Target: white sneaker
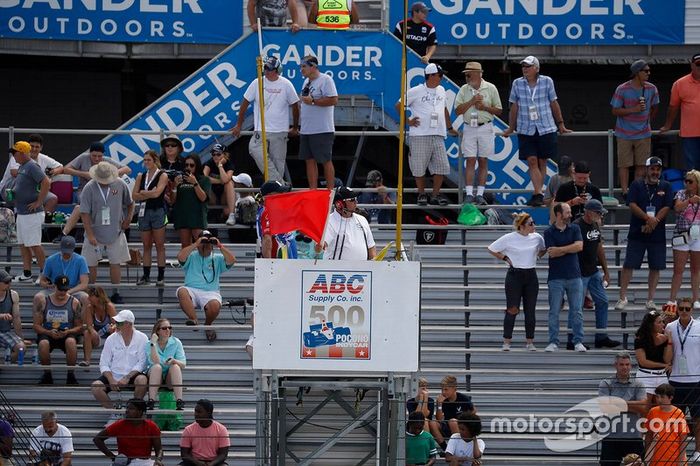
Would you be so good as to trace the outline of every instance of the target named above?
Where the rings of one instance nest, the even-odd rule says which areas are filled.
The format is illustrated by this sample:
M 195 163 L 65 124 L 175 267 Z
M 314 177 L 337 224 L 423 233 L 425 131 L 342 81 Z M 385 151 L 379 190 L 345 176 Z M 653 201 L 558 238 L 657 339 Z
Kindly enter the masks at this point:
M 22 273 L 13 278 L 12 281 L 14 283 L 25 282 L 34 280 L 32 279 L 34 278 L 30 275 L 31 276 L 26 276 Z
M 502 345 L 502 351 L 510 351 L 511 347 L 511 344 L 509 343 L 504 342 Z
M 34 283 L 35 285 L 40 286 L 41 282 L 40 281 L 40 277 L 38 277 Z
M 526 346 L 526 350 L 528 351 L 535 352 L 537 351 L 537 347 L 532 343 L 527 343 Z
M 628 303 L 628 299 L 626 298 L 620 298 L 615 305 L 615 310 L 624 310 Z
M 226 223 L 226 225 L 232 226 L 236 224 L 236 220 L 235 215 L 236 214 L 232 213 L 230 214 L 229 214 L 227 219 L 225 223 Z
M 575 351 L 578 352 L 586 352 L 587 350 L 584 344 L 582 343 L 577 343 L 574 347 Z
M 547 352 L 554 352 L 558 350 L 558 345 L 555 343 L 550 343 L 545 349 L 544 351 Z
M 648 311 L 656 311 L 657 309 L 657 307 L 653 300 L 648 300 L 645 306 Z
M 122 414 L 116 413 L 112 413 L 109 418 L 106 424 L 105 423 L 105 427 L 107 427 L 119 420 L 120 420 L 123 418 Z
M 695 451 L 688 461 L 688 464 L 693 464 L 696 462 L 700 461 L 700 451 Z

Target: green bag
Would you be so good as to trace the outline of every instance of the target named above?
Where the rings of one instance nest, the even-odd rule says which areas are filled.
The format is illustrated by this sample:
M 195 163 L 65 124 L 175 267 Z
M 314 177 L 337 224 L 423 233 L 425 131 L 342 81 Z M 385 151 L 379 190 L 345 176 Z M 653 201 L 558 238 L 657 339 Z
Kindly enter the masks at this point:
M 465 225 L 482 225 L 487 223 L 487 218 L 481 213 L 477 207 L 472 204 L 464 204 L 457 219 L 458 223 Z
M 183 426 L 183 413 L 177 413 L 173 414 L 167 413 L 157 413 L 153 416 L 153 420 L 162 431 L 175 431 L 180 430 Z M 173 390 L 159 390 L 159 408 L 162 410 L 176 410 L 176 401 Z

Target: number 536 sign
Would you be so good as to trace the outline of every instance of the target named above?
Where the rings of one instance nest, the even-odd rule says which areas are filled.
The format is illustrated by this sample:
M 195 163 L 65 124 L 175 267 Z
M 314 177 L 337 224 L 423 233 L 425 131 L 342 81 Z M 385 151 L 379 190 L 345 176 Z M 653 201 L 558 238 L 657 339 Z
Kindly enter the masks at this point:
M 326 359 L 367 360 L 371 358 L 372 271 L 356 271 L 348 272 L 317 270 L 304 270 L 302 274 L 302 286 L 301 359 Z

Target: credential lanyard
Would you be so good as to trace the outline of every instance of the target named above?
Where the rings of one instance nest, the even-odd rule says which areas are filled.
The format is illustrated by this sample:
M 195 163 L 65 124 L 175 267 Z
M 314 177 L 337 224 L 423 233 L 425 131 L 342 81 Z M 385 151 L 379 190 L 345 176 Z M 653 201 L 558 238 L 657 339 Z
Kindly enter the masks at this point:
M 108 205 L 107 200 L 109 193 L 110 187 L 109 189 L 109 185 L 104 193 L 102 187 L 98 185 L 99 190 L 102 197 L 106 206 Z
M 683 354 L 684 350 L 684 345 L 694 322 L 694 320 L 691 320 L 689 324 L 684 333 L 683 337 L 681 337 L 680 328 L 680 321 L 676 327 L 677 333 L 681 347 L 681 354 Z
M 526 80 L 526 85 L 530 94 L 531 100 L 533 103 L 534 105 L 535 101 L 535 97 L 537 92 L 537 88 L 539 80 L 539 76 L 537 80 L 536 80 L 534 88 L 531 88 L 527 82 Z

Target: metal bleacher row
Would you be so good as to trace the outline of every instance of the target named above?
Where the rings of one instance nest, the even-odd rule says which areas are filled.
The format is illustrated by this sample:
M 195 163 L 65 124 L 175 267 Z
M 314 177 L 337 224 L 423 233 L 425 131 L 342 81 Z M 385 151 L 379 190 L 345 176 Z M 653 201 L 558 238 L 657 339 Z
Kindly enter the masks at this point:
M 545 437 L 561 437 L 563 432 L 545 432 L 536 425 L 519 427 L 518 432 L 498 432 L 498 418 L 562 417 L 567 409 L 596 395 L 599 379 L 611 375 L 614 350 L 591 349 L 587 354 L 563 350 L 546 354 L 547 320 L 546 258 L 539 265 L 540 290 L 537 308 L 536 353 L 525 352 L 523 317 L 517 319 L 512 351 L 500 352 L 504 303 L 503 282 L 506 269 L 486 251 L 486 245 L 511 229 L 510 225 L 469 227 L 452 224 L 446 227 L 431 227 L 448 230 L 446 245 L 414 245 L 415 231 L 426 225 L 404 225 L 404 245 L 411 258 L 422 263 L 420 373 L 430 381 L 432 397 L 438 396 L 440 379 L 450 373 L 458 378 L 461 391 L 470 393 L 483 421 L 488 465 L 594 465 L 598 445 L 567 453 L 552 453 L 544 444 Z M 253 386 L 254 374 L 244 346 L 252 331 L 250 323 L 252 308 L 224 307 L 215 325 L 219 339 L 208 344 L 203 331 L 184 326 L 184 315 L 176 304 L 175 289 L 183 282 L 183 269 L 167 267 L 164 287 L 135 286 L 141 267 L 125 267 L 120 291 L 125 301 L 118 309 L 132 309 L 136 315 L 136 328 L 148 334 L 158 314 L 169 319 L 185 347 L 189 366 L 184 371 L 185 397 L 184 425 L 193 421 L 192 409 L 197 398 L 210 398 L 215 404 L 214 416 L 229 428 L 232 443 L 229 465 L 255 465 L 255 433 L 256 401 Z M 99 376 L 99 350 L 95 350 L 90 368 L 75 368 L 80 387 L 62 386 L 66 368 L 63 353 L 52 353 L 55 386 L 37 386 L 43 368 L 29 364 L 4 366 L 0 369 L 0 390 L 28 427 L 38 426 L 42 412 L 51 408 L 58 413 L 59 421 L 72 430 L 75 446 L 75 466 L 108 464 L 90 440 L 102 427 L 110 415 L 91 397 L 89 384 Z M 608 291 L 610 304 L 608 332 L 613 339 L 624 340 L 628 347 L 645 311 L 646 272 L 636 273 L 628 294 L 630 303 L 624 312 L 612 308 L 618 296 L 617 278 L 624 252 L 627 224 L 604 226 L 608 261 L 613 279 Z M 222 276 L 222 295 L 225 300 L 246 298 L 253 302 L 255 244 L 234 243 L 229 245 L 238 259 L 232 270 Z M 327 408 L 314 423 L 307 423 L 291 447 L 306 451 L 338 424 L 339 408 Z M 324 461 L 313 464 L 357 464 L 366 451 L 367 441 L 359 436 L 341 441 Z M 20 295 L 20 305 L 25 339 L 35 337 L 31 327 L 31 300 L 38 287 L 28 283 L 12 284 Z M 167 464 L 178 464 L 180 431 L 162 432 Z M 372 225 L 379 248 L 394 240 L 395 225 Z M 8 256 L 3 265 L 14 274 L 21 272 L 21 261 L 18 248 L 7 245 Z M 304 418 L 316 396 L 312 393 L 305 398 L 305 404 L 289 408 L 289 418 Z M 663 271 L 657 294 L 657 303 L 667 300 L 671 271 Z M 586 342 L 593 344 L 594 312 L 587 309 L 584 313 Z M 168 260 L 174 259 L 180 247 L 171 230 L 166 247 Z M 98 283 L 110 290 L 107 267 L 99 267 Z M 141 248 L 135 227 L 130 234 L 130 248 Z M 566 317 L 562 312 L 560 337 L 566 337 Z M 56 244 L 44 243 L 47 255 L 58 250 Z M 221 239 L 226 228 L 246 229 L 216 224 Z M 680 295 L 688 294 L 688 286 L 685 282 Z M 362 404 L 377 402 L 369 395 Z M 666 261 L 673 262 L 669 247 Z

